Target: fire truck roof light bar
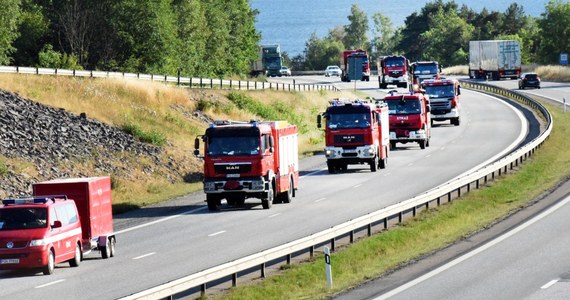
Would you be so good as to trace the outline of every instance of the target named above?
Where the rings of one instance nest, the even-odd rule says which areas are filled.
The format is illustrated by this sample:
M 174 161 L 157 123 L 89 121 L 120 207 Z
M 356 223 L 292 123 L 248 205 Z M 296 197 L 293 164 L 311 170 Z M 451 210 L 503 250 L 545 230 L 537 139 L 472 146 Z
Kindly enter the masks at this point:
M 65 195 L 48 195 L 44 196 L 37 196 L 25 197 L 10 199 L 5 199 L 1 202 L 5 205 L 26 204 L 44 204 L 51 200 L 55 203 L 55 199 L 63 199 L 67 200 L 67 196 Z

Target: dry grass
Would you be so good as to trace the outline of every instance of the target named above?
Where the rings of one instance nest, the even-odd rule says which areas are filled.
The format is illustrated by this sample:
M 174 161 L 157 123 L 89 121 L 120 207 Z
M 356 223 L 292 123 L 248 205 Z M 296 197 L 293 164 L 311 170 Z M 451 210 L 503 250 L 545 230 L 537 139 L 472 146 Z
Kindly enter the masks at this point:
M 78 174 L 109 175 L 113 177 L 116 188 L 114 192 L 114 203 L 134 207 L 142 206 L 166 200 L 201 188 L 200 184 L 186 184 L 182 178 L 168 178 L 173 168 L 181 174 L 199 174 L 202 170 L 202 162 L 192 155 L 194 137 L 204 132 L 210 120 L 217 119 L 245 120 L 262 119 L 253 112 L 241 110 L 228 99 L 229 90 L 216 90 L 184 89 L 160 83 L 136 80 L 79 78 L 59 76 L 47 76 L 8 74 L 0 74 L 0 88 L 52 107 L 62 108 L 74 114 L 86 113 L 89 118 L 98 120 L 112 126 L 121 127 L 132 125 L 146 132 L 154 132 L 167 140 L 163 147 L 162 161 L 173 161 L 172 167 L 159 167 L 142 159 L 127 157 L 131 160 L 137 161 L 137 165 L 125 166 L 126 159 L 119 154 L 113 164 L 130 170 L 129 174 L 99 174 L 93 170 L 95 157 L 73 162 L 73 166 L 60 165 L 66 170 L 71 169 Z M 295 114 L 297 119 L 302 120 L 305 125 L 306 132 L 299 137 L 301 155 L 308 155 L 323 148 L 323 133 L 316 128 L 316 115 L 326 107 L 328 100 L 334 97 L 355 97 L 351 93 L 345 94 L 329 92 L 242 91 L 245 96 L 270 108 L 278 105 L 286 108 L 288 114 Z M 34 167 L 14 159 L 0 158 L 4 159 L 1 166 L 4 174 L 9 171 L 24 173 L 36 179 L 37 173 Z M 143 169 L 149 166 L 153 167 L 154 173 L 149 176 Z M 197 109 L 201 109 L 200 117 L 196 116 Z
M 534 70 L 543 80 L 560 81 L 566 82 L 570 81 L 570 67 L 566 66 L 549 65 L 547 66 L 540 66 L 535 68 Z
M 461 65 L 457 66 L 453 66 L 445 68 L 444 67 L 442 71 L 444 75 L 468 75 L 468 71 L 469 67 L 466 65 Z

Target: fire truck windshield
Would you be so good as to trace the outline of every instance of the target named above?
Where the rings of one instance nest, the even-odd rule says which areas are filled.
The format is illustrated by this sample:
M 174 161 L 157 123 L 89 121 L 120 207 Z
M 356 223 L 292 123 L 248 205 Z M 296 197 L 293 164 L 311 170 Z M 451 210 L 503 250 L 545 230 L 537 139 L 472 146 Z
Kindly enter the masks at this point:
M 415 99 L 396 99 L 394 100 L 385 100 L 388 104 L 390 114 L 417 114 L 421 112 L 421 106 L 419 100 Z
M 386 58 L 385 62 L 385 66 L 388 67 L 403 67 L 405 63 L 403 58 L 399 58 L 395 57 L 397 58 Z
M 0 210 L 0 231 L 7 230 L 33 229 L 40 228 L 47 228 L 47 208 L 5 208 Z
M 453 85 L 431 85 L 429 86 L 425 86 L 425 90 L 427 95 L 431 98 L 438 98 L 451 97 L 455 96 L 454 87 Z
M 210 136 L 207 141 L 207 151 L 208 155 L 213 156 L 223 156 L 227 155 L 231 156 L 236 155 L 255 155 L 259 154 L 260 144 L 259 137 L 255 136 Z
M 436 74 L 438 73 L 438 69 L 436 64 L 435 63 L 431 63 L 429 64 L 416 64 L 414 67 L 414 74 Z
M 370 127 L 370 113 L 348 113 L 344 114 L 334 113 L 329 115 L 328 120 L 328 127 L 332 129 L 338 129 L 359 128 L 366 128 Z

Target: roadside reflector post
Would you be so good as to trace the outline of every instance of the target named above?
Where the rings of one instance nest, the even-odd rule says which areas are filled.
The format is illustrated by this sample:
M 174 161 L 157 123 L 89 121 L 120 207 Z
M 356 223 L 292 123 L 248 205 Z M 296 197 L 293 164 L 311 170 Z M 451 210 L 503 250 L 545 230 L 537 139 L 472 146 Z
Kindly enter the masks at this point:
M 332 274 L 330 256 L 330 251 L 329 247 L 325 246 L 324 248 L 325 258 L 325 267 L 326 273 L 327 285 L 328 289 L 332 289 Z

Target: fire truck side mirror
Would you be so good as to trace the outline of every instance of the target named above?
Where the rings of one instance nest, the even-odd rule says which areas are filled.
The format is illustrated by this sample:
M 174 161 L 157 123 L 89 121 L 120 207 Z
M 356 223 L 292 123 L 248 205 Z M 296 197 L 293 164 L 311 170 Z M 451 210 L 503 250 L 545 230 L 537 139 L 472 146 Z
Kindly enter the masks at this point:
M 426 111 L 428 114 L 431 110 L 431 107 L 432 106 L 428 105 L 426 107 Z
M 200 154 L 199 148 L 200 146 L 200 142 L 198 137 L 196 137 L 194 143 L 194 150 L 193 152 L 194 156 L 198 157 Z
M 317 128 L 321 128 L 322 127 L 321 122 L 322 117 L 319 113 L 319 115 L 317 115 Z
M 460 86 L 457 86 L 457 95 L 461 95 L 461 91 Z

